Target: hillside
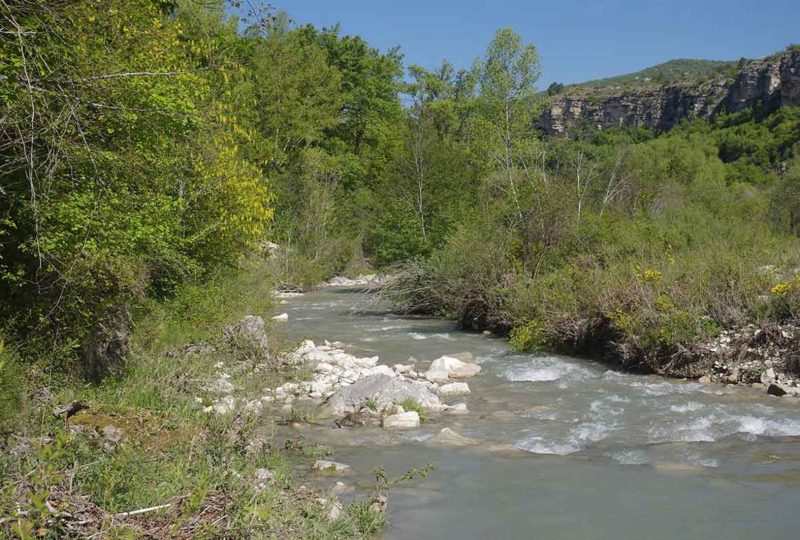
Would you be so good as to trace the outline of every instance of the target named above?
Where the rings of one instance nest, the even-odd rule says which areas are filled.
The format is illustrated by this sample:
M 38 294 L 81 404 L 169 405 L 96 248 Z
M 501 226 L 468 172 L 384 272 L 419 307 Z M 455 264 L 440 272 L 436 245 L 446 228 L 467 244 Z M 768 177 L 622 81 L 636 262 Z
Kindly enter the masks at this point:
M 728 78 L 736 74 L 737 62 L 725 61 L 690 59 L 674 59 L 634 72 L 585 82 L 567 86 L 566 89 L 588 89 L 592 90 L 616 88 L 627 88 L 654 85 L 698 83 L 717 77 Z

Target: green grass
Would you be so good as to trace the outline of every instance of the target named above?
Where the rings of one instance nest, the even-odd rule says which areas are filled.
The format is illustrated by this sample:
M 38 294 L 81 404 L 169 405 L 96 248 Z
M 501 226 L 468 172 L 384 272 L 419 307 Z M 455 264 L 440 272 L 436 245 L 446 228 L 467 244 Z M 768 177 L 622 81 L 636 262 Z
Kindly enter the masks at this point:
M 427 420 L 427 412 L 423 406 L 419 403 L 411 398 L 406 398 L 401 401 L 395 403 L 400 406 L 406 411 L 413 411 L 417 412 L 419 416 L 421 421 Z
M 251 364 L 243 363 L 236 350 L 221 339 L 225 327 L 252 313 L 268 319 L 272 305 L 271 292 L 275 285 L 267 266 L 259 261 L 246 261 L 238 268 L 212 277 L 207 283 L 183 286 L 174 299 L 161 303 L 154 302 L 138 313 L 132 340 L 132 356 L 123 372 L 94 386 L 62 380 L 50 387 L 51 396 L 35 404 L 36 411 L 8 427 L 33 438 L 31 452 L 16 455 L 4 452 L 0 458 L 0 515 L 16 515 L 18 507 L 28 512 L 12 532 L 10 523 L 0 525 L 0 535 L 23 536 L 41 529 L 39 536 L 55 538 L 67 537 L 66 522 L 53 513 L 43 501 L 62 501 L 66 509 L 84 503 L 104 515 L 94 530 L 107 537 L 135 537 L 154 525 L 163 526 L 163 537 L 178 536 L 208 538 L 227 536 L 297 538 L 359 538 L 379 525 L 362 507 L 347 512 L 345 518 L 331 524 L 315 493 L 295 484 L 295 465 L 332 454 L 330 447 L 275 442 L 270 418 L 236 414 L 223 417 L 204 414 L 194 397 L 207 398 L 202 386 L 214 376 L 216 362 L 223 361 L 237 387 L 243 388 L 256 377 L 260 388 L 294 375 L 290 372 L 273 371 L 252 377 Z M 80 431 L 64 431 L 64 420 L 51 415 L 52 407 L 77 400 L 89 406 L 69 419 Z M 170 509 L 110 525 L 111 514 L 170 503 Z M 262 490 L 254 489 L 255 470 L 264 466 L 274 472 L 274 479 Z M 0 372 L 16 373 L 12 353 L 0 350 Z M 207 343 L 216 347 L 212 354 L 187 354 L 187 343 Z M 2 408 L 16 407 L 18 396 L 4 386 L 0 401 Z M 109 442 L 102 434 L 109 426 L 122 431 L 121 442 Z M 35 443 L 40 435 L 53 436 L 56 442 Z M 282 347 L 280 337 L 271 343 L 273 354 Z M 214 512 L 223 512 L 224 519 L 216 520 Z

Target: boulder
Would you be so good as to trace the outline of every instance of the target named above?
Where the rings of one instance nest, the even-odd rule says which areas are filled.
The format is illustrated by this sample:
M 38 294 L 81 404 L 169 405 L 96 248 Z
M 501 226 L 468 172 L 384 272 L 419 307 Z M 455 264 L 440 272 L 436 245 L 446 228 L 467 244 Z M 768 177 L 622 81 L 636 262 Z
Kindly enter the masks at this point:
M 474 362 L 475 358 L 474 354 L 468 351 L 464 351 L 456 353 L 444 355 L 446 356 L 460 360 L 460 361 L 469 363 Z
M 384 417 L 383 424 L 384 429 L 412 429 L 420 426 L 420 417 L 416 411 L 408 411 Z
M 383 410 L 392 404 L 409 398 L 429 410 L 440 410 L 442 405 L 438 397 L 429 390 L 424 384 L 413 381 L 405 381 L 382 373 L 365 377 L 351 384 L 336 391 L 328 400 L 327 406 L 324 412 L 332 416 L 340 417 L 349 412 L 355 412 L 361 409 L 369 402 L 378 410 Z
M 768 395 L 780 396 L 800 396 L 800 388 L 778 383 L 773 383 L 768 385 L 767 390 Z
M 325 472 L 343 472 L 348 470 L 351 468 L 349 465 L 337 462 L 326 460 L 318 460 L 313 464 L 313 469 L 318 471 Z
M 218 414 L 223 415 L 227 414 L 231 412 L 235 409 L 236 402 L 233 396 L 228 395 L 220 399 L 216 400 L 209 406 L 204 408 L 204 412 L 210 413 L 214 413 Z
M 428 380 L 435 381 L 444 381 L 450 378 L 467 378 L 477 375 L 481 370 L 480 365 L 465 362 L 450 356 L 443 356 L 433 361 L 425 375 Z
M 773 383 L 768 385 L 767 390 L 767 394 L 777 396 L 782 396 L 788 394 L 785 388 L 778 384 Z
M 236 336 L 250 342 L 256 349 L 265 354 L 269 351 L 269 342 L 266 330 L 266 326 L 262 317 L 249 315 L 243 318 L 239 323 L 228 331 Z
M 259 468 L 255 470 L 253 486 L 255 491 L 258 493 L 262 492 L 275 477 L 275 473 L 269 469 L 263 468 Z
M 454 404 L 447 408 L 447 411 L 449 414 L 460 415 L 468 414 L 468 409 L 466 403 L 458 403 Z
M 271 320 L 278 322 L 284 322 L 288 321 L 289 317 L 287 313 L 283 313 L 272 317 Z
M 459 382 L 442 385 L 438 390 L 438 394 L 441 396 L 448 396 L 469 394 L 470 390 L 467 383 Z
M 221 374 L 219 378 L 211 382 L 205 386 L 205 389 L 210 392 L 220 394 L 230 394 L 234 392 L 235 388 L 233 384 L 229 381 L 229 375 L 225 374 Z
M 460 447 L 476 445 L 480 443 L 479 440 L 463 436 L 449 428 L 444 428 L 439 432 L 427 441 L 431 444 L 446 446 L 453 446 Z

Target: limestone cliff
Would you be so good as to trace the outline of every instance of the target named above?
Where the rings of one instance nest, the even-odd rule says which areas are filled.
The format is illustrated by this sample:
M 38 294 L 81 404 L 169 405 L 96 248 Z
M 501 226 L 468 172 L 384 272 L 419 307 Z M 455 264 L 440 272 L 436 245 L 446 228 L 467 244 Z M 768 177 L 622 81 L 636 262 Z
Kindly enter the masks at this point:
M 552 96 L 539 121 L 540 127 L 551 135 L 561 136 L 567 134 L 572 126 L 586 124 L 597 129 L 606 129 L 619 126 L 639 126 L 661 131 L 669 130 L 685 118 L 712 118 L 723 111 L 735 112 L 762 102 L 771 109 L 787 106 L 800 106 L 800 51 L 793 51 L 746 63 L 732 79 L 648 87 L 627 90 L 611 89 L 594 90 L 569 88 L 562 94 Z

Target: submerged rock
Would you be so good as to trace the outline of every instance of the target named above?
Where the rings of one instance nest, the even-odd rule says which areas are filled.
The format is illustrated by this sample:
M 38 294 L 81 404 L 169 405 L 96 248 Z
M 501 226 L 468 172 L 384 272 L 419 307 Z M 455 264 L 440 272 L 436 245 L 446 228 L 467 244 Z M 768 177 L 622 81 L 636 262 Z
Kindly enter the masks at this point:
M 387 416 L 383 420 L 383 425 L 384 429 L 412 429 L 420 426 L 420 419 L 419 414 L 415 411 L 407 411 L 409 412 L 404 412 Z
M 325 460 L 318 460 L 313 464 L 313 469 L 318 471 L 325 472 L 343 472 L 348 470 L 351 468 L 350 465 L 333 461 Z
M 475 361 L 475 356 L 472 352 L 466 351 L 444 355 L 446 356 L 460 360 L 460 361 L 470 363 Z
M 439 387 L 438 392 L 440 396 L 448 396 L 470 394 L 470 389 L 467 383 L 459 382 L 442 385 L 443 386 Z
M 444 428 L 439 432 L 427 441 L 431 444 L 446 446 L 453 446 L 460 447 L 476 445 L 481 441 L 461 435 L 449 428 Z
M 447 413 L 455 415 L 461 415 L 468 414 L 468 409 L 466 403 L 459 403 L 451 405 L 447 409 Z

